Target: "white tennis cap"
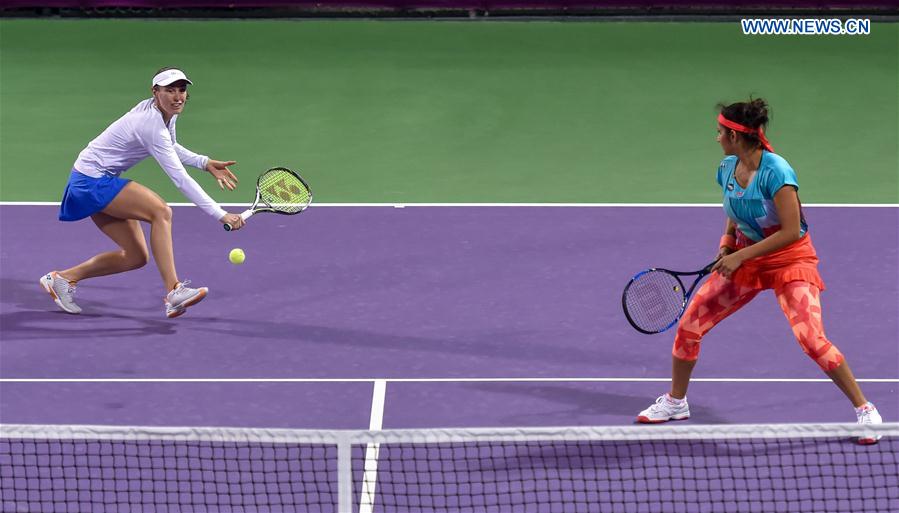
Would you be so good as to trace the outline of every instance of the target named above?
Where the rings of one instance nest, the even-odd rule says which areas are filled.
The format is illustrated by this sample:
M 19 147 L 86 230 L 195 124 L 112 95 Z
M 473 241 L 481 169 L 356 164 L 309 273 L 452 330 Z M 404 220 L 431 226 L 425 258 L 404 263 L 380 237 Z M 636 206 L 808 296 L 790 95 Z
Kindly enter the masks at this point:
M 192 81 L 188 79 L 184 72 L 178 69 L 169 69 L 161 72 L 154 76 L 152 82 L 152 86 L 166 86 L 178 81 L 183 80 L 192 85 Z

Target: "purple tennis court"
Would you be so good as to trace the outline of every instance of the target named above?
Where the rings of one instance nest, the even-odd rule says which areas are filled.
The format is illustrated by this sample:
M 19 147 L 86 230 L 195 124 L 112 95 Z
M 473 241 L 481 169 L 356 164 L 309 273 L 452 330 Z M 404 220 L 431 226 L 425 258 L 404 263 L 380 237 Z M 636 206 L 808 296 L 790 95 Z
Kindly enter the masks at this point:
M 630 425 L 637 413 L 668 387 L 672 333 L 648 337 L 630 329 L 621 312 L 620 293 L 632 273 L 651 265 L 691 271 L 712 258 L 723 217 L 719 209 L 700 207 L 314 207 L 297 218 L 258 215 L 245 230 L 227 234 L 195 208 L 175 208 L 175 245 L 180 275 L 210 289 L 209 298 L 175 321 L 164 318 L 160 280 L 154 267 L 79 284 L 80 317 L 60 313 L 36 282 L 43 273 L 81 261 L 109 242 L 88 222 L 65 225 L 54 222 L 55 206 L 0 206 L 3 266 L 0 270 L 0 373 L 3 377 L 0 417 L 2 423 L 149 426 L 217 426 L 336 430 Z M 897 339 L 899 217 L 895 208 L 806 208 L 827 289 L 822 299 L 828 336 L 844 353 L 867 396 L 888 420 L 899 417 L 899 345 Z M 771 292 L 764 293 L 706 337 L 690 394 L 693 424 L 827 423 L 852 421 L 851 404 L 800 349 Z M 483 503 L 457 504 L 454 490 L 401 481 L 415 462 L 393 461 L 392 455 L 418 454 L 419 448 L 385 447 L 379 458 L 377 511 L 592 511 L 593 494 L 613 494 L 611 511 L 635 511 L 644 493 L 661 493 L 673 511 L 693 511 L 668 491 L 613 489 L 603 490 L 530 489 L 479 491 Z M 541 446 L 431 448 L 460 466 L 452 479 L 477 480 L 468 453 L 488 450 L 504 455 L 489 476 L 516 482 L 519 463 L 541 458 L 550 468 L 601 466 L 616 475 L 631 464 L 657 464 L 663 456 L 650 445 L 626 449 L 589 442 Z M 824 448 L 791 441 L 767 448 L 696 442 L 688 452 L 738 460 L 746 468 L 774 458 L 818 460 Z M 331 511 L 331 485 L 299 482 L 303 487 L 232 511 Z M 854 462 L 875 456 L 853 446 L 831 476 L 795 476 L 795 480 L 853 479 Z M 787 511 L 804 511 L 818 499 L 772 491 L 769 499 Z M 205 511 L 198 504 L 225 504 L 224 494 L 199 498 L 193 510 L 176 494 L 164 500 L 182 504 L 164 511 Z M 877 462 L 887 474 L 896 468 L 894 447 L 881 444 Z M 719 494 L 738 505 L 742 501 L 723 490 L 693 490 L 689 503 Z M 364 444 L 353 449 L 358 483 L 369 459 Z M 232 246 L 246 250 L 247 262 L 237 267 L 226 260 Z M 877 495 L 877 511 L 895 510 L 899 497 Z M 679 473 L 669 479 L 688 479 L 691 459 L 685 455 Z M 308 491 L 318 503 L 291 510 Z M 196 454 L 237 451 L 231 446 L 199 449 Z M 670 231 L 673 216 L 690 232 Z M 261 481 L 260 491 L 287 485 Z M 758 494 L 769 494 L 767 485 L 755 481 Z M 428 497 L 407 500 L 398 490 Z M 162 451 L 152 445 L 134 451 Z
M 175 323 L 163 317 L 161 280 L 152 264 L 135 272 L 83 282 L 77 291 L 85 312 L 78 317 L 62 314 L 36 284 L 44 272 L 77 262 L 110 243 L 88 222 L 66 224 L 50 222 L 56 209 L 48 206 L 3 206 L 0 221 L 3 246 L 0 374 L 4 377 L 3 422 L 66 422 L 65 408 L 40 412 L 29 405 L 54 395 L 84 416 L 88 411 L 115 422 L 104 405 L 120 404 L 121 423 L 163 425 L 179 419 L 202 421 L 196 412 L 206 409 L 208 424 L 330 428 L 345 427 L 350 408 L 333 415 L 284 415 L 282 401 L 272 401 L 273 416 L 256 402 L 265 395 L 294 394 L 296 410 L 309 412 L 353 397 L 366 415 L 372 387 L 365 383 L 214 383 L 216 379 L 424 380 L 390 383 L 384 420 L 388 427 L 521 425 L 625 423 L 666 384 L 640 380 L 669 377 L 671 333 L 648 337 L 632 330 L 623 319 L 619 292 L 635 270 L 654 265 L 690 270 L 710 260 L 722 213 L 715 208 L 441 207 L 316 207 L 296 218 L 260 216 L 244 231 L 227 234 L 194 208 L 176 208 L 175 242 L 180 274 L 210 288 L 210 298 Z M 859 379 L 885 380 L 862 385 L 889 418 L 899 417 L 895 386 L 899 375 L 897 246 L 897 210 L 892 208 L 807 208 L 827 290 L 822 297 L 827 334 L 843 351 Z M 748 379 L 824 378 L 817 366 L 802 353 L 772 295 L 766 292 L 707 336 L 695 378 Z M 704 391 L 700 380 L 692 392 L 698 422 L 791 422 L 844 420 L 847 408 L 841 395 L 830 383 L 780 385 L 733 382 Z M 8 382 L 12 379 L 208 379 L 208 384 L 120 383 L 96 384 Z M 174 405 L 161 414 L 127 405 L 179 396 L 181 392 L 199 397 L 184 417 Z M 741 391 L 762 402 L 773 395 L 779 397 L 750 417 L 728 406 Z M 233 404 L 216 413 L 220 397 L 255 405 L 246 419 L 235 419 Z M 559 382 L 453 382 L 451 378 L 559 378 Z M 249 257 L 241 267 L 227 262 L 229 248 L 244 247 Z M 621 382 L 564 383 L 565 378 L 624 378 Z M 668 229 L 672 215 L 694 231 L 680 234 Z M 37 233 L 58 250 L 34 252 Z

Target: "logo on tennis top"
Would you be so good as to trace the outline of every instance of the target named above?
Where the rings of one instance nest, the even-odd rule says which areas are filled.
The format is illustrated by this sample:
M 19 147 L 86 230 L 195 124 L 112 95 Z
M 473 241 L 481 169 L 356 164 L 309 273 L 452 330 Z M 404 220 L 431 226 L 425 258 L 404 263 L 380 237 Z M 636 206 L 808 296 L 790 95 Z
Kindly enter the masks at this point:
M 270 186 L 265 189 L 273 196 L 278 196 L 286 202 L 297 201 L 299 196 L 302 194 L 302 190 L 297 185 L 286 183 L 284 179 L 282 178 Z
M 727 185 L 727 189 L 728 191 L 732 191 L 734 190 L 734 186 L 733 182 L 729 182 Z

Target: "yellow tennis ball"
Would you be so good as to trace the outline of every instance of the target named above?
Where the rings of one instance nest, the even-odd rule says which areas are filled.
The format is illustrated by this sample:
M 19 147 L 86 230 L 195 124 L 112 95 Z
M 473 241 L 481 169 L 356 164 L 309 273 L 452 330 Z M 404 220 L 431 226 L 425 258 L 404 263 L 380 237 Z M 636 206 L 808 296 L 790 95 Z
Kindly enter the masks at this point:
M 231 263 L 236 264 L 242 264 L 245 260 L 245 254 L 243 250 L 239 248 L 235 248 L 230 251 L 229 255 L 229 259 Z

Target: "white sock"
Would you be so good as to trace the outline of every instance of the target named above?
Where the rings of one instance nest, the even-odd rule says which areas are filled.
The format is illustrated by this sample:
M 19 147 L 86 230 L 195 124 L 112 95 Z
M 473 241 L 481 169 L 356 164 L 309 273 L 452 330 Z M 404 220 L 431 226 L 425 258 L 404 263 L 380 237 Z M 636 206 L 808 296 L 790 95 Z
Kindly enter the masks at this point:
M 666 393 L 666 396 L 669 403 L 677 405 L 681 405 L 686 401 L 686 397 L 682 398 L 684 399 L 679 399 L 675 398 L 669 394 Z

